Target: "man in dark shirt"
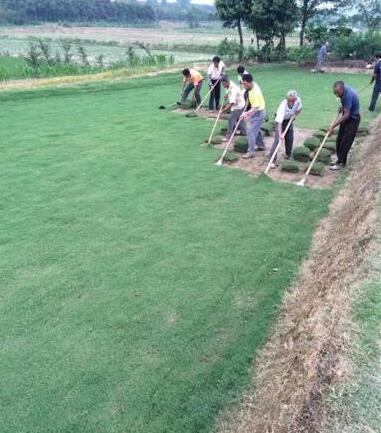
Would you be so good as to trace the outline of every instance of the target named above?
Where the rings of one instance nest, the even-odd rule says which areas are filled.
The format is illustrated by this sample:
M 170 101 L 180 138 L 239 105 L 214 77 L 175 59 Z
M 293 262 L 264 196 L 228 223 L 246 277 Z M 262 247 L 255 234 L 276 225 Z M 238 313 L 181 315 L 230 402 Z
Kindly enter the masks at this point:
M 341 106 L 339 109 L 340 116 L 335 123 L 329 130 L 330 135 L 338 125 L 339 127 L 339 131 L 336 142 L 337 161 L 331 168 L 331 170 L 339 170 L 347 164 L 347 156 L 355 139 L 360 123 L 360 110 L 359 99 L 355 91 L 350 86 L 346 86 L 343 81 L 336 81 L 333 86 L 333 91 L 335 95 L 341 99 Z
M 374 70 L 374 74 L 370 83 L 372 84 L 374 81 L 374 85 L 373 92 L 371 102 L 369 107 L 369 111 L 374 111 L 375 109 L 378 97 L 381 92 L 381 53 L 377 53 L 376 57 L 377 59 L 376 64 Z

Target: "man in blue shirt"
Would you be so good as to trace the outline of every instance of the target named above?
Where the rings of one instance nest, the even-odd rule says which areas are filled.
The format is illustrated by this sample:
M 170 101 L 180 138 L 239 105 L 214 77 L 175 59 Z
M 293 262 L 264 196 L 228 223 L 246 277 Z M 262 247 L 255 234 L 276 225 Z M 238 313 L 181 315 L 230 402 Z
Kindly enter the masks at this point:
M 319 72 L 324 73 L 324 70 L 322 69 L 327 59 L 329 44 L 329 42 L 326 42 L 326 43 L 322 45 L 319 51 L 317 64 L 316 67 L 316 72 Z
M 374 70 L 374 74 L 370 83 L 375 83 L 374 85 L 372 97 L 369 108 L 369 111 L 374 111 L 375 109 L 378 97 L 381 92 L 381 53 L 377 53 L 376 56 L 377 59 L 376 64 Z
M 339 127 L 339 131 L 336 142 L 337 161 L 331 168 L 331 170 L 339 170 L 347 164 L 347 156 L 355 139 L 360 123 L 360 110 L 359 99 L 356 92 L 349 86 L 347 86 L 341 81 L 336 81 L 333 86 L 333 91 L 335 95 L 341 99 L 341 106 L 339 109 L 340 116 L 332 127 L 328 131 L 330 135 L 338 125 Z

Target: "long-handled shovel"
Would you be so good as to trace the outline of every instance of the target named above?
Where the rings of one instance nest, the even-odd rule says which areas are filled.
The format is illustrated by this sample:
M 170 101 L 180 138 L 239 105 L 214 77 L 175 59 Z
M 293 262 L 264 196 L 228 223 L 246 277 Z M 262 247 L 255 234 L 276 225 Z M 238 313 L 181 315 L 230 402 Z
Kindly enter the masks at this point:
M 237 123 L 233 132 L 229 140 L 226 145 L 222 154 L 220 158 L 216 163 L 216 165 L 221 166 L 223 165 L 223 161 L 228 150 L 231 144 L 240 125 L 242 121 L 242 118 L 240 118 Z
M 330 129 L 329 129 L 326 134 L 324 138 L 316 152 L 313 159 L 310 164 L 304 176 L 297 184 L 297 185 L 302 186 L 304 186 L 307 178 L 312 168 L 318 157 L 320 152 L 328 138 L 330 134 Z M 341 115 L 341 113 L 338 113 L 335 118 L 333 122 L 331 124 L 331 128 L 333 127 Z
M 210 145 L 216 128 L 219 120 L 222 113 L 223 107 L 223 105 L 221 105 L 221 107 L 219 111 L 213 127 L 207 143 L 207 145 Z
M 221 78 L 219 78 L 214 85 L 213 85 L 197 107 L 195 111 L 196 112 L 198 112 L 200 108 L 201 108 L 203 104 L 209 96 L 213 91 L 220 81 Z
M 281 145 L 284 140 L 285 136 L 287 133 L 292 123 L 295 118 L 295 116 L 292 116 L 289 121 L 283 133 L 282 134 L 282 138 L 279 138 L 279 141 L 277 146 L 271 157 L 269 162 L 264 172 L 266 174 L 267 174 L 274 160 Z

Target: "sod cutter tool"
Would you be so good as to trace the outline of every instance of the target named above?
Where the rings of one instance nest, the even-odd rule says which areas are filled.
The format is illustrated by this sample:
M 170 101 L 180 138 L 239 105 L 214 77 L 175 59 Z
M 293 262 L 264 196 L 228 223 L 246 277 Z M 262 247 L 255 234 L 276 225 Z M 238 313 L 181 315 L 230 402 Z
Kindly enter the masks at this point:
M 219 83 L 221 79 L 222 78 L 219 78 L 214 85 L 213 85 L 197 107 L 195 111 L 196 112 L 200 111 L 199 110 L 202 106 L 206 100 L 214 90 L 215 88 Z
M 223 165 L 223 161 L 230 146 L 241 123 L 244 120 L 242 119 L 244 118 L 240 117 L 229 140 L 228 141 L 220 158 L 216 163 L 216 165 L 221 166 Z M 244 109 L 244 113 L 246 110 L 248 105 L 248 101 L 247 101 Z
M 210 145 L 216 128 L 219 120 L 222 113 L 223 107 L 223 105 L 221 105 L 221 107 L 219 111 L 213 127 L 207 143 L 207 145 Z
M 266 174 L 267 174 L 271 166 L 274 161 L 278 151 L 281 145 L 284 140 L 287 133 L 292 123 L 295 118 L 294 114 L 290 119 L 283 133 L 282 134 L 282 138 L 280 138 L 277 146 L 271 157 L 269 162 L 264 172 Z

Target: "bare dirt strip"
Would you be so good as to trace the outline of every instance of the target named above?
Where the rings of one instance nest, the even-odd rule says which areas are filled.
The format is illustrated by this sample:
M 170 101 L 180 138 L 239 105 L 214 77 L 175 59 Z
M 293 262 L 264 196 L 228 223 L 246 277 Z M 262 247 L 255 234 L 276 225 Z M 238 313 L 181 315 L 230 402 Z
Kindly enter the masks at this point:
M 349 177 L 332 204 L 328 215 L 322 222 L 315 235 L 310 255 L 303 265 L 297 282 L 285 296 L 278 321 L 268 342 L 252 366 L 253 383 L 238 405 L 231 410 L 220 415 L 216 423 L 214 433 L 320 433 L 328 407 L 325 402 L 325 396 L 329 386 L 344 380 L 350 371 L 349 354 L 351 347 L 351 306 L 350 285 L 361 278 L 361 271 L 364 260 L 374 247 L 372 241 L 376 232 L 376 204 L 380 189 L 381 173 L 381 115 L 372 125 L 372 134 L 365 139 L 352 155 Z

